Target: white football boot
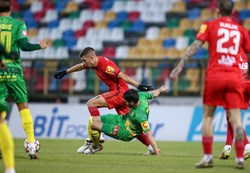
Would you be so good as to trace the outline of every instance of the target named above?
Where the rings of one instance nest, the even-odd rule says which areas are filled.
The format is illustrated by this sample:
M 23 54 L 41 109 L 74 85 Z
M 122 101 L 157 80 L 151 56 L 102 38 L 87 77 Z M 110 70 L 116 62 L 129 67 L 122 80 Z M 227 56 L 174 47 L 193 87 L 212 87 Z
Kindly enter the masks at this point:
M 28 154 L 31 160 L 32 159 L 38 159 L 38 153 L 36 151 L 35 147 L 34 142 L 30 142 L 28 145 L 29 149 L 29 153 Z
M 89 138 L 88 137 L 85 141 L 84 145 L 82 145 L 82 146 L 78 148 L 77 153 L 84 153 L 84 151 L 90 147 L 92 145 L 93 141 Z
M 103 150 L 103 147 L 101 143 L 96 147 L 92 145 L 87 149 L 84 151 L 84 154 L 93 154 L 99 151 Z

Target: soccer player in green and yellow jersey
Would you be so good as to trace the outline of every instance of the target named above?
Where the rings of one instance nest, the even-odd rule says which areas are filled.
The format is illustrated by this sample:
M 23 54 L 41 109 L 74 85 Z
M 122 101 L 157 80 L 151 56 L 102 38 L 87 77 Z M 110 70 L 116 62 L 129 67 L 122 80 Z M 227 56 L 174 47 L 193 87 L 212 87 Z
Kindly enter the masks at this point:
M 1 99 L 0 102 L 0 158 L 2 153 L 3 157 L 3 158 L 5 169 L 5 173 L 15 173 L 14 153 L 14 145 L 12 137 L 9 129 L 7 125 L 4 120 L 5 114 L 6 116 L 6 111 L 8 110 L 8 106 L 6 102 L 4 102 L 6 101 Z M 2 45 L 0 43 L 0 55 L 4 54 L 3 55 L 7 57 L 11 57 L 11 54 L 8 54 L 4 49 Z M 1 56 L 0 57 L 0 70 L 6 68 L 6 65 L 2 60 Z M 1 29 L 0 31 L 1 33 Z
M 26 86 L 24 79 L 23 72 L 21 65 L 20 53 L 20 49 L 24 51 L 32 51 L 47 48 L 47 42 L 44 40 L 40 41 L 39 44 L 33 44 L 29 43 L 27 33 L 27 29 L 25 24 L 23 21 L 14 19 L 11 16 L 11 10 L 12 0 L 0 0 L 0 26 L 1 30 L 0 37 L 0 42 L 8 53 L 12 51 L 17 52 L 17 56 L 14 58 L 9 58 L 5 56 L 1 55 L 2 60 L 6 64 L 6 68 L 0 71 L 0 99 L 6 100 L 9 93 L 12 95 L 13 99 L 17 105 L 21 118 L 23 127 L 26 133 L 29 143 L 29 154 L 30 158 L 39 158 L 35 150 L 34 143 L 35 139 L 34 134 L 34 130 L 32 118 L 28 105 L 27 93 Z
M 91 123 L 91 129 L 96 131 L 103 132 L 107 135 L 116 139 L 124 141 L 130 141 L 137 136 L 144 132 L 147 136 L 157 156 L 161 154 L 160 153 L 155 140 L 150 130 L 150 127 L 148 121 L 149 109 L 149 105 L 148 100 L 159 96 L 159 94 L 168 89 L 164 86 L 163 86 L 155 90 L 147 92 L 138 92 L 133 89 L 128 90 L 124 94 L 125 103 L 131 108 L 128 114 L 124 116 L 118 116 L 115 114 L 109 114 L 101 116 L 92 116 Z M 98 146 L 95 146 L 95 139 L 93 139 L 93 146 L 86 150 L 84 154 L 91 154 L 95 153 L 95 148 Z

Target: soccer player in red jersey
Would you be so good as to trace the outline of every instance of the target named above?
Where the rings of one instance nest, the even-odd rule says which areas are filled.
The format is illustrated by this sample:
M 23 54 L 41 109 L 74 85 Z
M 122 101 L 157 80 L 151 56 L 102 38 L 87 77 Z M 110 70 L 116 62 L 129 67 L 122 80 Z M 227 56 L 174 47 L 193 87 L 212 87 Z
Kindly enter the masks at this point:
M 230 121 L 234 131 L 236 156 L 236 168 L 240 169 L 244 168 L 244 160 L 243 156 L 244 148 L 244 130 L 242 126 L 241 113 L 241 108 L 244 101 L 243 94 L 243 89 L 242 85 L 243 77 L 242 73 L 238 65 L 240 61 L 239 54 L 241 49 L 250 55 L 250 42 L 247 30 L 234 21 L 230 16 L 233 10 L 233 2 L 230 0 L 218 0 L 217 6 L 218 8 L 218 19 L 205 22 L 202 24 L 198 33 L 196 39 L 188 49 L 184 57 L 180 61 L 170 74 L 170 79 L 176 79 L 186 63 L 204 43 L 206 40 L 209 44 L 209 51 L 210 57 L 206 73 L 204 93 L 203 94 L 203 109 L 202 140 L 204 156 L 200 162 L 196 164 L 196 168 L 206 168 L 213 167 L 212 145 L 213 141 L 212 121 L 216 106 L 223 106 L 228 109 Z
M 234 136 L 233 135 L 233 129 L 229 120 L 229 116 L 227 115 L 226 120 L 227 118 L 227 124 L 228 122 L 227 129 L 226 144 L 223 149 L 219 156 L 220 159 L 228 159 L 230 156 L 231 152 L 231 148 Z M 250 80 L 248 79 L 249 80 L 244 80 L 242 84 L 244 91 L 243 93 L 244 97 L 244 104 L 241 108 L 247 110 L 249 105 L 250 95 Z M 244 76 L 245 75 L 247 74 L 248 66 L 247 57 L 243 50 L 240 54 L 239 53 L 240 59 L 239 67 L 242 71 Z M 244 133 L 244 146 L 245 144 L 244 151 L 244 158 L 245 160 L 249 158 L 250 158 L 250 145 L 245 132 Z M 228 111 L 226 109 L 227 114 L 228 114 Z
M 129 112 L 129 107 L 125 103 L 123 98 L 123 94 L 129 89 L 128 84 L 132 85 L 142 91 L 148 91 L 153 89 L 152 87 L 140 84 L 136 81 L 122 72 L 121 71 L 114 62 L 105 57 L 97 56 L 94 49 L 89 46 L 80 52 L 80 56 L 82 63 L 77 64 L 70 68 L 66 70 L 61 70 L 57 72 L 54 76 L 56 79 L 60 79 L 64 76 L 69 73 L 75 72 L 87 69 L 92 69 L 97 75 L 109 88 L 109 92 L 103 93 L 91 99 L 87 103 L 88 109 L 91 116 L 100 116 L 100 112 L 99 112 L 98 108 L 107 107 L 110 109 L 114 108 L 118 114 L 125 115 Z M 99 132 L 91 130 L 90 126 L 92 123 L 90 118 L 88 125 L 88 135 L 89 139 L 86 140 L 84 145 L 79 148 L 77 152 L 82 153 L 90 146 L 93 141 L 96 147 L 97 146 L 96 150 L 102 150 L 103 148 L 101 144 L 100 145 L 95 144 L 101 142 L 100 141 Z M 152 147 L 144 132 L 139 136 L 137 136 L 138 141 L 139 140 L 148 147 L 148 154 L 153 154 L 154 152 Z

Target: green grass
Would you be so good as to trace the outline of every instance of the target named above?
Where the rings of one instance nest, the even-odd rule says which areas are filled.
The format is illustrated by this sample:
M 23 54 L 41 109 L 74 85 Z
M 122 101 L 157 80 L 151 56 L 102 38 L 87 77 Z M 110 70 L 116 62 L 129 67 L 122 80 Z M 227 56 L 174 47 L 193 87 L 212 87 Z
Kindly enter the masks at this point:
M 106 141 L 104 150 L 98 153 L 91 155 L 77 154 L 76 149 L 84 143 L 80 140 L 50 140 L 40 139 L 41 147 L 39 160 L 30 160 L 23 149 L 23 139 L 15 139 L 15 150 L 16 172 L 19 173 L 93 173 L 166 173 L 196 173 L 203 172 L 201 173 L 212 172 L 220 173 L 245 172 L 250 172 L 250 160 L 246 161 L 244 170 L 236 170 L 234 167 L 234 149 L 229 160 L 219 160 L 218 156 L 223 146 L 223 143 L 214 143 L 213 147 L 214 155 L 214 168 L 204 169 L 197 169 L 194 167 L 195 163 L 199 161 L 202 155 L 202 147 L 200 142 L 157 142 L 161 151 L 161 157 L 151 156 L 146 156 L 142 155 L 147 149 L 137 141 L 127 142 L 129 143 L 118 141 Z M 4 172 L 2 159 L 0 162 L 0 172 Z

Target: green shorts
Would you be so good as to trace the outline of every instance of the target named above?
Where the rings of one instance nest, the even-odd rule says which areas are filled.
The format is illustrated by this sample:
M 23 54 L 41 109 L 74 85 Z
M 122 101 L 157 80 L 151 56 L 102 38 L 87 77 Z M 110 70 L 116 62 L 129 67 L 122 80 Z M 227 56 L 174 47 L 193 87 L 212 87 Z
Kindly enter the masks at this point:
M 123 117 L 122 115 L 114 114 L 108 114 L 106 115 L 102 115 L 101 118 L 101 122 L 103 123 L 102 128 L 102 132 L 103 132 L 107 135 L 116 139 L 124 141 L 131 141 L 134 137 L 127 131 L 123 121 L 122 118 Z M 120 128 L 117 135 L 115 135 L 113 134 L 114 128 L 115 126 L 119 126 Z
M 0 75 L 0 96 L 2 101 L 2 99 L 6 100 L 10 93 L 15 103 L 24 103 L 28 101 L 26 85 L 25 81 L 23 76 L 17 75 Z

